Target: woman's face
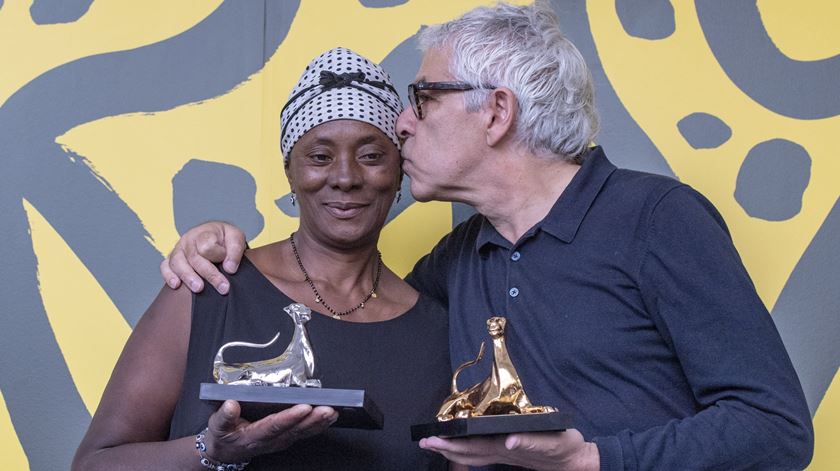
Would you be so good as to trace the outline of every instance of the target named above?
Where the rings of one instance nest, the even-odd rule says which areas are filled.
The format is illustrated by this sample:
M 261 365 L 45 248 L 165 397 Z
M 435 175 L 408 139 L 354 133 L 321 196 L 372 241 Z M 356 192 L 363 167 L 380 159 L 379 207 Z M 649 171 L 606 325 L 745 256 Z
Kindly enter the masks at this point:
M 306 132 L 294 146 L 286 173 L 292 190 L 296 193 L 300 208 L 300 222 L 302 231 L 326 244 L 338 247 L 357 246 L 376 242 L 383 226 L 399 185 L 400 171 L 400 156 L 396 146 L 377 128 L 369 124 L 353 120 L 336 120 L 319 125 Z

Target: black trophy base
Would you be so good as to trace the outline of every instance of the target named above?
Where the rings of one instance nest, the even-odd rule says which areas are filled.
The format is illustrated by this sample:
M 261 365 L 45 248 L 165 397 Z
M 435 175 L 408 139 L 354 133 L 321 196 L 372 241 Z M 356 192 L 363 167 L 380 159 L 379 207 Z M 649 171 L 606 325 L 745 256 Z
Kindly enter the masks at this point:
M 384 418 L 381 412 L 364 390 L 288 387 L 233 385 L 210 383 L 201 383 L 200 388 L 200 399 L 220 404 L 227 399 L 239 401 L 241 409 L 241 416 L 250 421 L 254 421 L 297 404 L 321 405 L 333 407 L 338 413 L 338 418 L 333 427 L 364 429 L 383 429 Z
M 525 432 L 554 431 L 562 431 L 573 427 L 570 414 L 558 412 L 551 413 L 492 415 L 415 425 L 410 428 L 413 442 L 431 436 L 438 436 L 452 438 L 485 435 L 507 434 Z

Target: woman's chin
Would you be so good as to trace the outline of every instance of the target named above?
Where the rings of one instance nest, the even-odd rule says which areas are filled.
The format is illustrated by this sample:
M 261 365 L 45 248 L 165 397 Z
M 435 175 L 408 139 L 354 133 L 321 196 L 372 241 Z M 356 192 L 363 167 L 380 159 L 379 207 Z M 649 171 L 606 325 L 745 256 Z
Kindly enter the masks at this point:
M 325 234 L 328 241 L 336 246 L 350 248 L 358 247 L 369 243 L 376 240 L 379 231 L 374 231 L 370 229 L 365 229 L 355 225 L 350 227 L 340 227 L 344 224 L 339 223 L 331 225 L 329 233 Z

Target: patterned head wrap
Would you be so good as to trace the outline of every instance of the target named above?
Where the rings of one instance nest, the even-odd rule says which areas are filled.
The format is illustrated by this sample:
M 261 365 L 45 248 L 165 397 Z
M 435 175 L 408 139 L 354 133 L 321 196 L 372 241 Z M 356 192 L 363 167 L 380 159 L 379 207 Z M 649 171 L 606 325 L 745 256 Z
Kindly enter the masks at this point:
M 313 60 L 306 68 L 281 113 L 281 146 L 285 162 L 288 166 L 291 150 L 299 139 L 313 127 L 332 120 L 349 119 L 368 123 L 380 129 L 399 149 L 400 143 L 395 130 L 396 121 L 402 109 L 401 101 L 387 73 L 378 65 L 348 49 L 339 47 L 328 51 Z

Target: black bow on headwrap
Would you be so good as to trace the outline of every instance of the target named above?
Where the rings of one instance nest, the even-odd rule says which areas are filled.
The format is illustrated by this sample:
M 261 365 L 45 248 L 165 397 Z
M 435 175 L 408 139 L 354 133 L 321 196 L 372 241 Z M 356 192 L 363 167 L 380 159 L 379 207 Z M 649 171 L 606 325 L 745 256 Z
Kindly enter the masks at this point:
M 323 88 L 324 90 L 332 88 L 338 88 L 350 85 L 353 80 L 360 83 L 365 83 L 366 75 L 360 71 L 349 73 L 337 74 L 331 71 L 324 70 L 320 72 L 320 78 L 319 83 Z
M 310 101 L 322 93 L 334 88 L 351 87 L 357 89 L 370 95 L 377 99 L 396 113 L 399 114 L 401 110 L 395 108 L 386 100 L 369 90 L 356 84 L 365 84 L 382 90 L 389 91 L 395 95 L 399 95 L 393 86 L 386 82 L 382 81 L 373 81 L 367 79 L 365 73 L 361 71 L 338 74 L 327 70 L 321 70 L 319 83 L 308 87 L 301 90 L 292 97 L 288 101 L 281 111 L 281 114 L 301 96 L 313 89 L 320 87 L 319 93 L 314 94 L 298 106 L 286 120 L 285 124 L 281 127 L 281 141 L 285 134 L 287 125 L 297 113 L 301 109 Z
M 397 95 L 396 90 L 388 83 L 381 81 L 377 81 L 367 80 L 365 73 L 361 71 L 338 74 L 327 70 L 320 71 L 319 85 L 323 87 L 321 92 L 334 88 L 338 88 L 350 86 L 365 91 L 367 91 L 351 83 L 356 82 L 360 84 L 366 84 L 384 90 L 390 91 Z

